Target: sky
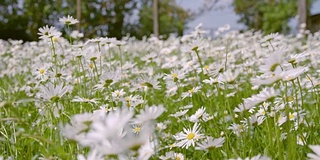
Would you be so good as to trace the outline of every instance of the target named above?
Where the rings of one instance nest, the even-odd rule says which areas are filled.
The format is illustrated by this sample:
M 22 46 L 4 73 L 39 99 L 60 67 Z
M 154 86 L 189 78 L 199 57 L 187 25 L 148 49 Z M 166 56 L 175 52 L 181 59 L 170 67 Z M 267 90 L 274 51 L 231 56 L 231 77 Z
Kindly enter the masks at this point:
M 222 8 L 224 9 L 212 10 L 202 15 L 202 16 L 198 17 L 193 21 L 189 22 L 188 25 L 189 31 L 191 30 L 200 23 L 202 23 L 203 28 L 211 30 L 210 29 L 214 30 L 227 24 L 231 25 L 231 29 L 237 29 L 235 30 L 243 29 L 246 27 L 242 24 L 238 23 L 239 17 L 233 10 L 232 4 L 233 0 L 222 0 L 216 5 L 224 7 Z M 196 10 L 200 8 L 203 0 L 177 0 L 177 4 L 183 7 L 184 8 L 192 10 Z M 315 14 L 320 13 L 320 0 L 316 0 L 316 1 L 312 6 L 311 10 L 311 14 Z M 291 25 L 289 26 L 296 26 L 297 22 L 297 18 L 291 20 L 289 24 Z

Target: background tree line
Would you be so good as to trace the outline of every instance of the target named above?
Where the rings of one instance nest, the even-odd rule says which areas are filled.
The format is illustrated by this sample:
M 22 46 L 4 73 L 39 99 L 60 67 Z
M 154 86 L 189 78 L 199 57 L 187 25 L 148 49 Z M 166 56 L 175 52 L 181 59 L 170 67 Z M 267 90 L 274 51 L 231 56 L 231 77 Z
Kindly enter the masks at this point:
M 145 36 L 149 36 L 154 32 L 153 15 L 153 3 L 156 0 L 0 0 L 0 39 L 6 39 L 11 38 L 15 39 L 34 40 L 38 40 L 38 28 L 47 25 L 62 27 L 58 21 L 59 17 L 70 15 L 76 18 L 80 17 L 80 25 L 72 29 L 77 29 L 85 35 L 85 38 L 91 38 L 95 36 L 104 36 L 120 38 L 128 34 L 139 39 Z M 232 6 L 234 10 L 240 17 L 239 22 L 246 25 L 247 29 L 262 30 L 266 33 L 278 32 L 287 33 L 291 30 L 288 24 L 289 20 L 297 15 L 299 6 L 297 2 L 302 1 L 306 4 L 306 15 L 310 14 L 310 8 L 312 4 L 316 0 L 233 0 Z M 161 35 L 167 36 L 171 33 L 181 36 L 186 29 L 187 23 L 209 10 L 214 9 L 214 5 L 224 0 L 203 0 L 203 7 L 199 8 L 196 13 L 189 11 L 176 4 L 176 0 L 157 0 L 157 14 L 159 33 Z
M 80 8 L 81 12 L 80 26 L 79 30 L 84 33 L 86 38 L 91 38 L 95 36 L 104 36 L 120 38 L 128 34 L 140 38 L 145 35 L 149 35 L 153 33 L 152 10 L 152 0 L 81 0 Z M 0 3 L 0 38 L 5 39 L 11 38 L 29 40 L 37 40 L 38 38 L 37 32 L 39 27 L 46 25 L 61 27 L 58 22 L 59 18 L 67 15 L 71 15 L 77 19 L 77 1 L 73 0 L 2 0 Z M 186 27 L 187 22 L 191 20 L 193 16 L 186 10 L 175 4 L 175 0 L 162 0 L 158 2 L 159 10 L 159 25 L 160 23 L 159 31 L 160 35 L 168 35 L 171 33 L 175 33 L 178 35 L 182 35 Z

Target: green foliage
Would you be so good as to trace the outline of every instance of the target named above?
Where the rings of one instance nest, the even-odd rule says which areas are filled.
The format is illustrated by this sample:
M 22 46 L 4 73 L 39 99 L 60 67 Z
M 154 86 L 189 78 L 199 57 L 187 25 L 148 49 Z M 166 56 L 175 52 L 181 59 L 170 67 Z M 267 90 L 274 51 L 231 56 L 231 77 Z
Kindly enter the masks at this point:
M 134 36 L 141 37 L 153 33 L 152 26 L 152 1 L 126 0 L 111 0 L 103 1 L 99 0 L 93 1 L 85 0 L 81 0 L 81 32 L 84 32 L 86 38 L 92 38 L 96 36 L 102 36 L 115 37 L 120 39 L 128 33 Z M 0 38 L 5 39 L 14 38 L 12 39 L 34 40 L 38 40 L 38 28 L 39 28 L 45 25 L 54 26 L 61 28 L 58 21 L 58 17 L 62 17 L 68 15 L 75 17 L 76 13 L 76 1 L 72 0 L 26 0 L 22 1 L 16 0 L 5 0 L 0 2 L 0 29 Z M 190 17 L 184 9 L 176 5 L 174 0 L 159 1 L 159 14 L 160 34 L 167 35 L 173 32 L 182 35 L 187 21 Z M 137 18 L 138 22 L 132 22 L 131 18 Z M 140 17 L 135 17 L 135 11 L 139 11 L 138 16 Z
M 249 29 L 262 30 L 267 34 L 276 32 L 287 33 L 290 31 L 290 27 L 288 25 L 288 21 L 292 18 L 297 15 L 297 0 L 282 0 L 278 1 L 272 0 L 256 1 L 238 0 L 234 0 L 235 12 L 241 17 L 239 21 L 245 24 Z
M 183 31 L 184 31 L 186 27 L 186 23 L 191 19 L 191 16 L 187 11 L 180 7 L 175 4 L 175 0 L 161 0 L 163 1 L 159 1 L 159 31 L 160 35 L 168 36 L 171 33 L 175 33 L 180 36 L 183 35 Z M 146 35 L 147 36 L 151 35 L 153 32 L 153 14 L 152 5 L 151 1 L 149 1 L 144 3 L 139 12 L 139 20 L 138 24 L 135 24 L 135 32 L 131 34 L 139 38 L 140 38 Z

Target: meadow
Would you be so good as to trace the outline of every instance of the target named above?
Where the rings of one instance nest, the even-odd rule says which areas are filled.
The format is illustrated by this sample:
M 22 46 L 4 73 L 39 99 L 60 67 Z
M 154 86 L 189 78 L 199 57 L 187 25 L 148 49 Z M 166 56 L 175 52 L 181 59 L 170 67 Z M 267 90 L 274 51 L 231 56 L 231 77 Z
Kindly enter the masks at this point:
M 320 159 L 320 112 L 319 108 L 320 76 L 320 32 L 312 34 L 303 28 L 295 35 L 283 35 L 277 33 L 266 35 L 258 31 L 230 31 L 228 26 L 221 27 L 217 32 L 221 35 L 213 38 L 203 36 L 206 32 L 198 25 L 191 34 L 180 37 L 171 36 L 167 39 L 152 37 L 139 40 L 127 36 L 120 40 L 106 37 L 102 37 L 81 41 L 82 34 L 71 30 L 74 19 L 69 17 L 59 20 L 66 23 L 67 32 L 65 36 L 54 27 L 45 26 L 39 29 L 39 42 L 23 42 L 18 40 L 0 41 L 0 159 L 36 159 L 51 160 L 55 159 L 102 160 L 106 159 L 135 160 L 159 159 L 164 160 L 193 160 L 240 159 L 255 160 L 286 159 L 290 160 L 303 159 Z

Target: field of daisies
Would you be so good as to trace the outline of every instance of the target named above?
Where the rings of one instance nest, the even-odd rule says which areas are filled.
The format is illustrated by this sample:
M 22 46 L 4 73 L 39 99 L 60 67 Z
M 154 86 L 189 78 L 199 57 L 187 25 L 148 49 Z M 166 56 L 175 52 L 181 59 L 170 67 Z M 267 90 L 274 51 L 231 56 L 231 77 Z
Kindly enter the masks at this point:
M 21 159 L 66 160 L 76 159 L 81 160 L 105 160 L 109 159 L 134 160 L 158 159 L 163 160 L 207 160 L 230 159 L 240 160 L 301 159 L 320 159 L 320 96 L 320 32 L 312 34 L 302 28 L 297 35 L 286 36 L 279 34 L 264 35 L 260 32 L 249 31 L 242 33 L 235 31 L 226 32 L 229 27 L 222 27 L 216 33 L 222 34 L 214 38 L 203 37 L 204 32 L 199 25 L 191 34 L 180 37 L 170 37 L 164 40 L 153 37 L 141 40 L 125 37 L 121 40 L 103 37 L 81 41 L 82 33 L 69 30 L 76 21 L 70 17 L 59 19 L 66 24 L 66 34 L 49 25 L 39 29 L 39 42 L 25 42 L 14 40 L 4 41 L 0 39 L 0 159 L 9 160 Z

